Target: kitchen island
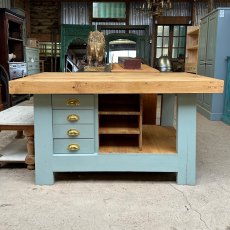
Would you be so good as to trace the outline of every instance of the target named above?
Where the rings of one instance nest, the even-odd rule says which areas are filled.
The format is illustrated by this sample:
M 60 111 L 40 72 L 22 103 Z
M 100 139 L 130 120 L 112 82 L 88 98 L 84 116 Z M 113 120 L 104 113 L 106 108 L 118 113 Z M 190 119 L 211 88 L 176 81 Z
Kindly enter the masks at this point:
M 96 72 L 86 73 L 42 73 L 16 80 L 10 81 L 10 94 L 34 94 L 35 156 L 35 180 L 37 185 L 54 184 L 54 172 L 113 172 L 117 171 L 130 172 L 177 172 L 177 183 L 194 185 L 196 180 L 196 93 L 222 93 L 224 85 L 222 80 L 215 79 L 186 73 L 132 73 L 126 72 L 122 73 Z M 164 104 L 162 108 L 162 126 L 141 126 L 141 94 L 165 94 Z M 174 124 L 174 111 L 170 108 L 176 97 L 175 126 Z

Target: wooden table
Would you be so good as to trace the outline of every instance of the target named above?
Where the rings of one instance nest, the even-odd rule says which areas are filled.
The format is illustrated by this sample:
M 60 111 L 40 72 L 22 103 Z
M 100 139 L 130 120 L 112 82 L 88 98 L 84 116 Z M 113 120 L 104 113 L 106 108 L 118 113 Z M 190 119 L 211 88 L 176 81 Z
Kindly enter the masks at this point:
M 42 73 L 9 82 L 11 94 L 34 94 L 35 124 L 35 142 L 36 164 L 35 174 L 36 184 L 54 184 L 54 172 L 90 171 L 94 172 L 99 171 L 152 172 L 177 172 L 177 184 L 185 184 L 194 185 L 196 180 L 196 93 L 223 93 L 224 81 L 187 73 L 120 73 L 97 72 L 93 73 Z M 129 148 L 129 151 L 119 151 L 118 153 L 114 150 L 107 152 L 99 150 L 104 146 L 100 146 L 98 137 L 100 126 L 98 119 L 98 94 L 162 94 L 167 95 L 162 112 L 162 126 L 149 126 L 143 134 L 143 147 L 141 151 L 136 148 Z M 168 109 L 177 97 L 176 118 L 176 129 L 172 123 L 175 113 L 168 113 Z M 116 144 L 116 149 L 122 149 L 122 145 Z
M 143 124 L 152 124 L 152 125 L 156 124 L 156 118 L 157 100 L 157 94 L 143 94 L 142 101 L 143 99 Z M 112 66 L 111 72 L 117 73 L 118 72 L 122 73 L 123 72 L 127 72 L 132 73 L 130 72 L 137 73 L 159 73 L 160 71 L 145 64 L 141 64 L 141 69 L 125 69 L 118 64 L 117 63 L 113 63 Z
M 25 162 L 28 169 L 34 169 L 34 164 L 35 160 L 34 159 L 34 125 L 33 106 L 14 106 L 0 112 L 0 131 L 5 130 L 13 130 L 17 131 L 16 139 L 24 138 L 23 133 L 24 133 L 27 139 L 27 150 L 25 154 L 23 151 L 24 143 L 19 140 L 16 140 L 17 143 L 12 143 L 11 146 L 10 151 L 5 150 L 1 155 L 0 160 L 2 162 Z M 11 154 L 7 154 L 8 151 Z

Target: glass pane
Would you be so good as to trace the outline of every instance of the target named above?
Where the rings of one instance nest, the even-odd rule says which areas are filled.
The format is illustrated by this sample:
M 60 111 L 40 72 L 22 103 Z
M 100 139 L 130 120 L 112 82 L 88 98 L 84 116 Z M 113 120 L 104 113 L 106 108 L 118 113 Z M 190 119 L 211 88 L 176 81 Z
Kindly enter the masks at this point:
M 184 57 L 184 52 L 186 51 L 182 48 L 179 49 L 178 57 L 181 56 L 179 57 Z
M 180 37 L 180 41 L 179 46 L 181 47 L 185 47 L 185 37 Z
M 169 26 L 164 26 L 164 36 L 169 36 Z
M 158 26 L 157 29 L 157 36 L 162 36 L 163 34 L 163 26 Z
M 177 58 L 178 49 L 174 48 L 173 47 L 172 54 L 172 58 Z
M 157 40 L 157 47 L 162 47 L 162 37 L 158 37 Z
M 178 43 L 179 39 L 178 37 L 173 37 L 173 47 L 178 47 Z
M 166 54 L 168 57 L 168 49 L 166 48 L 163 49 L 163 53 L 164 57 Z
M 163 40 L 163 47 L 168 47 L 169 45 L 169 37 L 164 37 Z
M 185 26 L 180 26 L 180 36 L 185 36 Z
M 179 36 L 179 26 L 174 26 L 173 31 L 173 36 Z
M 93 18 L 126 18 L 126 3 L 124 2 L 94 2 L 93 5 Z
M 162 55 L 161 54 L 162 49 L 161 48 L 157 48 L 156 57 L 157 58 L 158 58 Z

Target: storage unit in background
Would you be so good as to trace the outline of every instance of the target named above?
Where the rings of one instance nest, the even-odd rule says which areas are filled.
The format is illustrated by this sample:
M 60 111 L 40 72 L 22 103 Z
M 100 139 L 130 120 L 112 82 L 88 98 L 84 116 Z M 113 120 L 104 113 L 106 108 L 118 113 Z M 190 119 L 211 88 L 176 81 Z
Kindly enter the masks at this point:
M 29 96 L 25 95 L 19 95 L 15 94 L 10 96 L 8 94 L 8 84 L 9 80 L 18 79 L 16 78 L 21 78 L 27 75 L 26 65 L 24 55 L 24 34 L 23 27 L 24 17 L 8 9 L 4 8 L 0 8 L 0 36 L 1 34 L 0 43 L 0 63 L 6 72 L 6 74 L 1 74 L 2 93 L 6 95 L 3 98 L 3 103 L 5 108 L 9 107 L 18 103 L 23 100 L 24 100 Z M 9 100 L 5 99 L 9 97 Z
M 39 54 L 39 48 L 25 47 L 25 56 L 27 64 L 27 74 L 30 75 L 35 74 L 40 72 Z
M 3 105 L 2 100 L 1 89 L 2 85 L 1 87 L 1 82 L 0 85 L 0 111 L 3 110 Z
M 187 29 L 186 49 L 185 72 L 196 73 L 197 73 L 197 69 L 198 53 L 198 49 L 199 31 L 199 26 L 189 26 Z
M 225 80 L 226 76 L 226 59 L 230 52 L 230 47 L 229 43 L 230 39 L 230 32 L 229 28 L 230 18 L 230 8 L 218 8 L 213 11 L 203 18 L 201 19 L 200 28 L 199 42 L 198 59 L 197 73 L 201 75 Z M 197 110 L 206 117 L 211 120 L 221 120 L 223 115 L 224 107 L 224 94 L 198 94 L 198 101 Z
M 223 120 L 226 124 L 230 125 L 230 57 L 227 57 L 227 77 L 225 83 L 225 101 Z

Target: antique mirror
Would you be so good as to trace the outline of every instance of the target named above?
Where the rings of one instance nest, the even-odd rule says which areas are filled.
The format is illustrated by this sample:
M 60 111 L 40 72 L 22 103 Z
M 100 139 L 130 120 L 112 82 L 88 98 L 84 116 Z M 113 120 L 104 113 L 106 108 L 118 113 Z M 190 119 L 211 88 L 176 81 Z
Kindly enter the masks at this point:
M 117 39 L 109 42 L 109 50 L 107 56 L 108 54 L 108 62 L 111 63 L 118 63 L 118 57 L 136 57 L 136 42 L 128 39 Z
M 86 50 L 87 44 L 83 39 L 77 38 L 76 38 L 69 44 L 66 55 L 65 62 L 65 71 L 68 72 L 77 72 L 83 69 L 84 65 L 86 65 Z

